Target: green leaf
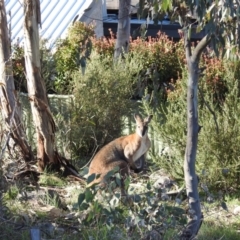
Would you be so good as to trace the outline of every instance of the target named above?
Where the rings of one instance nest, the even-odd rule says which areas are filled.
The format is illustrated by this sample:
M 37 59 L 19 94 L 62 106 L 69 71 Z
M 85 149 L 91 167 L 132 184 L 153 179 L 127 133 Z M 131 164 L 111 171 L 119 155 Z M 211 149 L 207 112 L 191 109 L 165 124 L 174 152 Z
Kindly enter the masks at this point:
M 116 207 L 118 205 L 119 201 L 119 199 L 117 198 L 112 198 L 110 201 L 110 205 L 114 207 Z
M 134 202 L 137 203 L 141 201 L 141 199 L 140 195 L 135 195 L 134 198 Z
M 116 198 L 120 199 L 121 198 L 121 194 L 120 193 L 116 193 L 115 196 Z
M 113 170 L 109 171 L 105 176 L 105 179 L 107 180 L 111 179 L 109 178 L 113 176 L 115 171 Z
M 172 1 L 170 0 L 163 0 L 161 6 L 162 10 L 165 11 L 173 9 L 172 8 Z M 158 4 L 158 2 L 154 3 L 157 4 Z
M 149 11 L 149 8 L 144 8 L 142 12 L 141 11 L 141 16 L 144 20 L 148 15 Z
M 81 57 L 80 60 L 80 66 L 83 68 L 87 67 L 86 66 L 86 58 L 85 57 Z
M 228 208 L 225 202 L 221 202 L 221 206 L 224 210 L 228 211 Z
M 188 38 L 190 41 L 191 37 L 191 29 L 192 31 L 191 26 L 192 26 L 191 23 L 188 29 Z
M 141 220 L 141 218 L 139 216 L 135 216 L 134 222 L 136 226 Z
M 85 199 L 85 193 L 81 193 L 78 198 L 78 205 L 80 206 L 83 202 Z
M 120 173 L 116 173 L 115 175 L 116 179 L 116 182 L 117 186 L 121 187 L 122 186 Z
M 88 201 L 88 203 L 93 201 L 94 195 L 90 189 L 88 188 L 86 188 L 85 195 L 85 199 L 87 203 Z
M 121 167 L 117 166 L 115 167 L 114 167 L 113 171 L 115 172 L 119 172 L 120 168 Z
M 147 184 L 147 189 L 150 190 L 151 190 L 151 183 L 149 181 Z
M 130 182 L 130 177 L 126 177 L 126 179 L 124 181 L 124 188 L 127 189 L 129 188 Z
M 79 207 L 80 211 L 87 210 L 89 208 L 89 204 L 84 202 L 83 202 L 80 207 L 80 209 Z
M 88 184 L 95 180 L 96 178 L 96 174 L 94 173 L 90 175 L 89 175 L 87 179 L 87 184 Z
M 181 27 L 183 27 L 183 23 L 182 18 L 179 14 L 178 18 L 179 16 L 179 23 Z
M 212 41 L 212 46 L 215 53 L 218 58 L 219 55 L 219 50 L 217 44 L 216 38 L 213 38 Z
M 139 0 L 139 9 L 138 7 L 139 13 L 141 13 L 142 13 L 145 5 L 145 0 Z M 140 14 L 139 14 L 139 18 L 140 18 Z
M 88 215 L 87 222 L 88 222 L 92 219 L 93 219 L 95 215 L 94 212 L 90 211 Z

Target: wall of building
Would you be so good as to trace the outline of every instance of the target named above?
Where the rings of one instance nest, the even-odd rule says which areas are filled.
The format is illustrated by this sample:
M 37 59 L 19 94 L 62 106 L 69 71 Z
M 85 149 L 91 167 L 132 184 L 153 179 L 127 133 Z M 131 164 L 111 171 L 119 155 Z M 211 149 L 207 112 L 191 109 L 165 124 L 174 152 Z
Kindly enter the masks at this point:
M 119 0 L 106 0 L 106 5 L 108 10 L 118 10 L 119 8 Z M 136 6 L 139 2 L 139 0 L 131 0 L 131 5 Z

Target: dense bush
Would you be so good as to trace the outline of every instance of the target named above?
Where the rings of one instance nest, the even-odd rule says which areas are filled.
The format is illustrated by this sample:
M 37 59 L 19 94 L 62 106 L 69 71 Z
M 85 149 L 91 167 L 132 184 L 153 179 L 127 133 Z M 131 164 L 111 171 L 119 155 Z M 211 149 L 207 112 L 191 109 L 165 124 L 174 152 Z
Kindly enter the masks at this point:
M 238 188 L 239 176 L 239 160 L 238 147 L 240 143 L 239 117 L 240 113 L 239 84 L 237 77 L 239 71 L 237 62 L 224 61 L 218 62 L 219 60 L 213 58 L 212 65 L 206 65 L 206 74 L 200 79 L 199 86 L 199 123 L 202 127 L 199 136 L 197 156 L 196 168 L 202 182 L 206 181 L 210 187 L 225 189 L 227 191 Z M 155 134 L 159 139 L 162 151 L 153 153 L 152 157 L 157 165 L 164 168 L 177 179 L 183 180 L 183 165 L 186 142 L 187 125 L 186 118 L 186 84 L 187 74 L 185 73 L 182 80 L 178 81 L 176 85 L 176 90 L 169 93 L 167 102 L 161 102 L 154 112 L 154 116 L 152 123 Z M 144 102 L 144 107 L 147 111 L 151 111 L 152 107 L 151 102 Z M 221 78 L 221 82 L 215 82 L 216 77 L 215 70 L 219 73 L 219 80 Z M 220 86 L 224 82 L 224 88 L 214 89 L 216 85 Z M 217 61 L 222 68 L 214 69 Z M 221 97 L 216 98 L 222 93 Z M 225 71 L 223 75 L 221 71 Z M 211 80 L 210 76 L 214 77 Z
M 103 58 L 94 51 L 91 55 L 91 61 L 89 61 L 84 76 L 80 71 L 75 71 L 73 75 L 74 79 L 74 89 L 75 103 L 71 129 L 72 133 L 72 148 L 77 155 L 86 155 L 93 154 L 94 149 L 103 145 L 122 134 L 124 123 L 124 118 L 131 116 L 133 103 L 130 99 L 133 91 L 132 88 L 131 75 L 138 75 L 139 64 L 137 60 L 136 61 L 126 56 L 125 60 L 120 59 L 114 63 L 111 60 L 111 65 L 108 58 Z
M 142 98 L 144 94 L 145 88 L 149 92 L 154 91 L 162 93 L 162 97 L 166 97 L 166 92 L 161 90 L 172 86 L 168 86 L 175 82 L 181 73 L 182 72 L 181 67 L 184 62 L 185 56 L 183 49 L 183 42 L 174 42 L 168 38 L 165 34 L 160 33 L 154 38 L 148 37 L 147 40 L 140 38 L 130 41 L 130 45 L 129 54 L 133 59 L 137 59 L 143 64 L 139 70 L 139 74 L 136 79 L 137 80 L 134 86 L 135 90 L 134 95 L 135 98 Z M 112 58 L 114 52 L 115 40 L 114 35 L 111 31 L 111 38 L 97 39 L 93 39 L 93 46 L 96 50 L 101 56 L 107 56 L 110 58 Z
M 16 90 L 22 92 L 26 93 L 28 91 L 27 89 L 26 72 L 25 68 L 24 49 L 22 45 L 18 44 L 14 44 L 12 47 L 12 55 L 13 73 L 15 86 Z M 50 93 L 54 92 L 54 82 L 53 80 L 56 72 L 55 69 L 55 64 L 53 60 L 53 56 L 52 53 L 47 45 L 48 45 L 47 41 L 45 40 L 41 40 L 40 43 L 40 57 L 41 71 L 41 75 L 43 78 L 45 82 L 47 92 Z
M 144 90 L 147 89 L 148 93 L 152 92 L 152 91 L 156 92 L 161 93 L 161 97 L 166 97 L 166 91 L 162 91 L 163 89 L 171 87 L 170 84 L 175 82 L 181 73 L 182 71 L 181 67 L 184 61 L 185 57 L 183 49 L 183 45 L 182 41 L 176 43 L 170 40 L 166 35 L 159 33 L 158 38 L 153 38 L 149 37 L 147 41 L 140 39 L 131 42 L 130 49 L 130 54 L 134 56 L 137 55 L 141 60 L 144 66 L 140 69 L 140 75 L 138 79 L 137 96 L 142 97 L 144 94 Z
M 12 47 L 13 57 L 12 55 L 13 72 L 14 78 L 14 82 L 16 90 L 23 92 L 27 92 L 27 86 L 25 74 L 24 75 L 25 70 L 24 51 L 23 47 L 18 44 L 14 44 Z
M 56 74 L 54 83 L 56 91 L 61 94 L 68 94 L 72 92 L 74 83 L 72 82 L 73 78 L 72 74 L 74 70 L 84 69 L 86 65 L 86 61 L 90 54 L 91 50 L 91 38 L 94 34 L 93 26 L 85 25 L 87 24 L 77 21 L 73 25 L 69 27 L 67 36 L 65 39 L 61 39 L 57 42 L 56 51 L 54 55 Z

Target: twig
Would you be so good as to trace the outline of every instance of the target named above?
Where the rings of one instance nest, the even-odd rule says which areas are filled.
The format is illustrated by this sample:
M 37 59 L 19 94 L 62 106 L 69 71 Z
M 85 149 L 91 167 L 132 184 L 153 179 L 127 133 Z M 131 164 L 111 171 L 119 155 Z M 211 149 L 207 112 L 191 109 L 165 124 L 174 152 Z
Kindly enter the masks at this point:
M 96 135 L 95 138 L 96 139 L 94 139 L 96 143 L 96 147 L 94 151 L 92 156 L 88 162 L 81 168 L 79 169 L 84 169 L 92 160 L 95 155 L 96 152 L 99 146 L 97 143 Z M 95 134 L 93 130 L 92 131 L 94 135 L 95 135 Z
M 88 165 L 92 160 L 95 155 L 96 152 L 99 146 L 96 146 L 95 150 L 94 151 L 92 156 L 88 162 L 81 168 L 79 169 L 84 169 L 87 165 L 88 167 Z

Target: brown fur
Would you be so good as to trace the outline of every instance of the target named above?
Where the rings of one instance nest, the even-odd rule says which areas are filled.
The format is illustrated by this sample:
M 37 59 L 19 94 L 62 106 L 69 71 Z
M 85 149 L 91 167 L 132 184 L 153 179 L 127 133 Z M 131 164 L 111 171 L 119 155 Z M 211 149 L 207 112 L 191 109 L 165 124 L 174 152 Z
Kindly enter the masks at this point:
M 127 136 L 123 136 L 114 140 L 108 144 L 103 147 L 95 156 L 92 161 L 89 168 L 89 175 L 94 174 L 100 174 L 100 177 L 90 184 L 97 182 L 103 182 L 105 175 L 116 167 L 119 167 L 121 176 L 123 177 L 129 175 L 130 167 L 134 170 L 139 170 L 135 164 L 135 160 L 136 161 L 141 158 L 147 152 L 151 145 L 151 143 L 147 135 L 148 124 L 151 120 L 152 116 L 150 116 L 143 120 L 139 115 L 135 115 L 135 119 L 137 124 L 136 131 L 135 133 Z

